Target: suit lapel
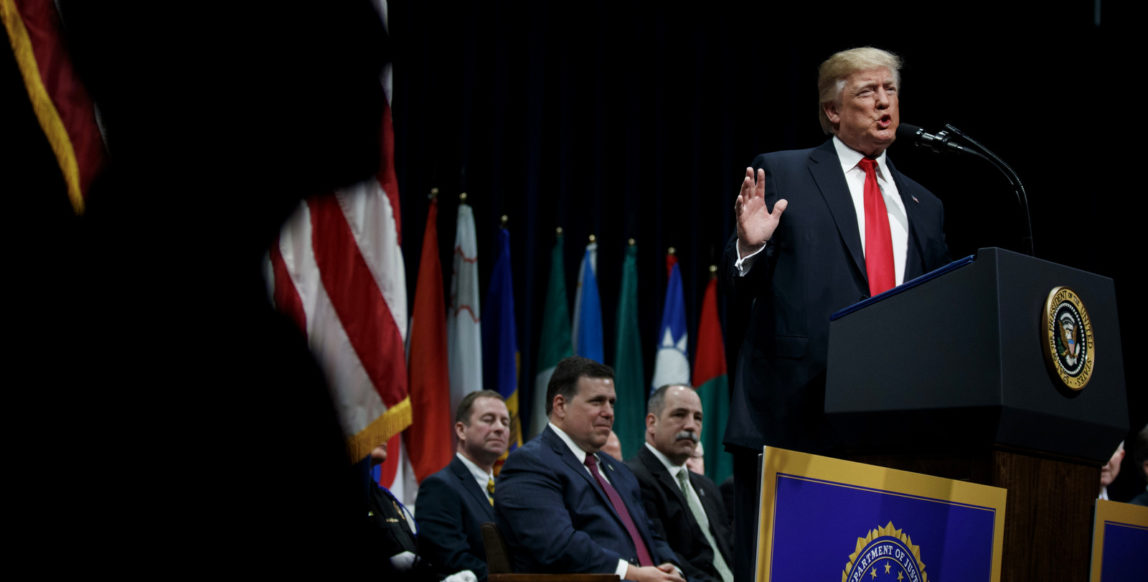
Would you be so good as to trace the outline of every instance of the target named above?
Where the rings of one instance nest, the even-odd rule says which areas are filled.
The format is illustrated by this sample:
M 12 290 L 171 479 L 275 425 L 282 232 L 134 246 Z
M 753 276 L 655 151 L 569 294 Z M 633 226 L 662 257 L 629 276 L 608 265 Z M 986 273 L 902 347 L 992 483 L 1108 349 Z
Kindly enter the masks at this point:
M 495 517 L 492 507 L 485 492 L 479 487 L 477 482 L 464 463 L 455 456 L 450 463 L 451 470 L 462 483 L 462 487 L 473 499 L 478 506 L 482 507 L 482 510 L 490 521 L 494 521 Z
M 655 476 L 655 478 L 663 488 L 670 490 L 672 495 L 674 495 L 681 507 L 689 509 L 688 500 L 685 498 L 684 493 L 662 463 L 643 445 L 639 453 L 639 457 L 649 473 Z
M 603 506 L 607 509 L 617 522 L 624 532 L 625 525 L 605 491 L 590 474 L 588 468 L 578 462 L 573 453 L 563 440 L 548 427 L 542 433 L 552 449 L 567 467 L 585 481 L 595 493 Z M 645 528 L 634 516 L 633 510 L 626 502 L 626 496 L 619 487 L 620 479 L 614 476 L 617 472 L 612 461 L 607 459 L 608 455 L 599 455 L 599 472 L 607 472 L 607 480 L 612 478 L 611 483 L 629 512 L 631 517 L 651 552 L 652 552 L 652 541 Z
M 611 502 L 605 492 L 592 476 L 586 466 L 578 462 L 574 454 L 563 440 L 548 427 L 543 432 L 548 443 L 554 452 L 568 468 L 585 481 L 596 493 L 599 498 L 620 523 L 621 519 L 614 510 Z M 601 471 L 605 467 L 600 467 Z
M 642 538 L 653 560 L 657 560 L 652 536 L 647 525 L 643 520 L 639 519 L 634 507 L 632 507 L 628 499 L 629 495 L 621 488 L 622 478 L 616 468 L 620 463 L 614 460 L 607 454 L 602 454 L 597 456 L 604 470 L 608 471 L 607 479 L 611 479 L 611 483 L 625 506 L 638 533 Z M 611 510 L 621 526 L 625 529 L 624 523 L 613 509 L 613 504 L 609 500 L 601 486 L 595 482 L 594 486 Z
M 624 530 L 624 523 L 602 486 L 590 475 L 587 469 L 583 467 L 581 472 L 588 478 L 601 501 L 609 510 Z M 605 475 L 606 479 L 611 480 L 611 484 L 621 499 L 624 505 L 626 504 L 625 496 L 619 488 L 619 479 L 614 476 L 615 472 L 606 455 L 598 455 L 599 463 L 599 471 Z M 631 517 L 633 520 L 633 512 L 631 511 Z M 631 509 L 627 505 L 627 510 Z
M 556 434 L 551 431 L 548 426 L 543 433 L 546 437 L 549 445 L 554 452 L 567 466 L 572 471 L 585 479 L 587 483 L 596 487 L 597 485 L 586 467 L 578 462 L 573 453 L 562 439 Z
M 854 266 L 863 280 L 867 281 L 866 271 L 860 236 L 857 223 L 857 215 L 833 144 L 831 140 L 812 151 L 809 157 L 809 170 L 832 216 L 839 233 L 852 258 Z

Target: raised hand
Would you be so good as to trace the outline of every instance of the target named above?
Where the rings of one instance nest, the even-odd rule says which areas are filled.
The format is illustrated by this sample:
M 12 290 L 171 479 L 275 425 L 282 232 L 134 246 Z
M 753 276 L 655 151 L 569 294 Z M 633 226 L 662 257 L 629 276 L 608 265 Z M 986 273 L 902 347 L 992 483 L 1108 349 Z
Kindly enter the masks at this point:
M 767 209 L 764 198 L 765 184 L 764 170 L 758 169 L 755 177 L 753 168 L 747 168 L 745 178 L 735 202 L 735 215 L 737 223 L 738 249 L 741 257 L 754 253 L 772 237 L 787 206 L 787 200 L 782 199 L 777 200 L 772 211 Z

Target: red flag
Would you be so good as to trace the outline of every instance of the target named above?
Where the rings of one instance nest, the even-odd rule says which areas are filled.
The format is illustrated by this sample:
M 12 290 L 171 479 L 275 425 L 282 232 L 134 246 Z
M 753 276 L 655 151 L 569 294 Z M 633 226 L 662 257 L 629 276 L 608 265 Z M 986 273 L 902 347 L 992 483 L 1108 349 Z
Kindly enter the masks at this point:
M 716 295 L 716 289 L 717 281 L 715 277 L 711 277 L 704 294 L 698 331 L 693 374 L 693 386 L 699 387 L 717 377 L 726 375 L 727 371 L 723 337 L 718 315 Z
M 716 482 L 721 483 L 732 474 L 732 456 L 724 451 L 723 442 L 729 415 L 729 389 L 723 337 L 718 313 L 716 267 L 711 266 L 711 278 L 707 286 L 702 303 L 693 373 L 693 382 L 702 403 L 705 421 L 702 431 L 702 439 L 706 460 L 706 474 Z
M 60 34 L 59 16 L 53 2 L 30 0 L 0 0 L 0 13 L 34 111 L 60 167 L 74 211 L 79 215 L 84 209 L 84 200 L 93 178 L 103 165 L 104 151 L 92 101 L 76 75 Z
M 420 481 L 449 464 L 453 450 L 450 402 L 450 380 L 448 371 L 444 290 L 440 265 L 437 235 L 437 198 L 432 198 L 427 217 L 409 337 L 409 385 L 412 413 L 412 425 L 403 433 L 416 479 Z

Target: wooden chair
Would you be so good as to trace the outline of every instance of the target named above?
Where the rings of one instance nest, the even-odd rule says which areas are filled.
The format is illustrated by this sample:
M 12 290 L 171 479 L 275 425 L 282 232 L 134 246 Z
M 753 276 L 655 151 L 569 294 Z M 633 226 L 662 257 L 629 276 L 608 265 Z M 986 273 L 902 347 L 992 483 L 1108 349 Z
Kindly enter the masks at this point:
M 495 524 L 491 522 L 482 523 L 482 531 L 487 560 L 488 574 L 488 582 L 530 582 L 536 580 L 542 582 L 618 582 L 619 578 L 614 574 L 586 573 L 537 574 L 527 573 L 512 573 L 509 557 L 504 539 Z

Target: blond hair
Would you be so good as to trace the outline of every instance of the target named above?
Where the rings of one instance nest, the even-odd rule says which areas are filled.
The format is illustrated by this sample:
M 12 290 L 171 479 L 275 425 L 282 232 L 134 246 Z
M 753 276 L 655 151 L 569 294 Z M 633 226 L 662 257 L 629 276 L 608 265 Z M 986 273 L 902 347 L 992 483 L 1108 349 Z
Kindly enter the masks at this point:
M 895 84 L 900 87 L 900 68 L 903 61 L 896 55 L 884 50 L 872 47 L 862 47 L 840 51 L 827 59 L 819 66 L 818 82 L 819 104 L 818 112 L 820 125 L 826 134 L 835 134 L 835 129 L 825 114 L 825 106 L 830 103 L 839 102 L 846 78 L 855 72 L 880 68 L 888 69 L 893 74 Z

